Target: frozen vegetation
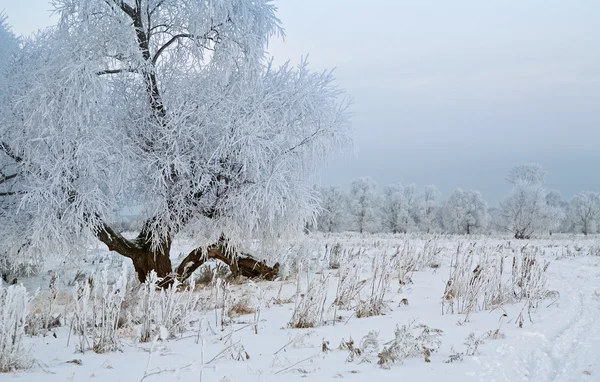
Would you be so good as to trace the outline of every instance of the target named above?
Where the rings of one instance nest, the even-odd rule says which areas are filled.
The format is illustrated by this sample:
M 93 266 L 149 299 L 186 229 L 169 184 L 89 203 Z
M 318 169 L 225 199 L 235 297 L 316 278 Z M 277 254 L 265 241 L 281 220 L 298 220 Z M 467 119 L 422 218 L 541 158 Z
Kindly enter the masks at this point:
M 232 278 L 228 269 L 213 262 L 205 264 L 191 279 L 163 290 L 155 288 L 155 275 L 140 283 L 122 257 L 94 247 L 83 251 L 79 259 L 51 265 L 45 274 L 19 280 L 25 287 L 3 285 L 0 290 L 3 305 L 0 341 L 2 348 L 1 367 L 21 380 L 47 380 L 150 381 L 154 380 L 255 381 L 347 378 L 358 382 L 372 377 L 381 380 L 414 379 L 459 381 L 526 380 L 595 380 L 600 372 L 600 358 L 595 350 L 600 343 L 600 287 L 596 281 L 600 275 L 600 237 L 564 236 L 518 242 L 505 237 L 384 234 L 371 235 L 345 234 L 308 234 L 270 256 L 285 265 L 275 282 Z M 175 253 L 186 253 L 191 242 L 184 240 L 175 243 Z

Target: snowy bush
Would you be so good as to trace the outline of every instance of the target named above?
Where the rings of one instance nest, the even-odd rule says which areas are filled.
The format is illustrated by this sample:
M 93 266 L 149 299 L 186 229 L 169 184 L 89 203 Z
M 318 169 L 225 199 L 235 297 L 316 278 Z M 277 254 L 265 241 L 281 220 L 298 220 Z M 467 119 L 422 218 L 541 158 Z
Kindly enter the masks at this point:
M 108 277 L 106 269 L 101 272 L 100 279 L 100 287 L 94 297 L 94 301 L 92 313 L 92 322 L 94 323 L 93 336 L 93 350 L 97 353 L 102 353 L 119 350 L 119 338 L 118 331 L 120 318 L 121 306 L 124 300 L 127 286 L 127 275 L 126 268 L 124 267 L 117 281 L 111 285 L 108 284 Z
M 194 287 L 185 288 L 176 280 L 169 287 L 161 289 L 156 286 L 161 280 L 155 272 L 151 272 L 144 283 L 133 289 L 126 304 L 131 305 L 127 310 L 127 324 L 139 327 L 139 342 L 148 342 L 153 340 L 158 333 L 163 340 L 172 338 L 188 329 L 191 314 L 196 310 L 200 298 L 193 293 Z
M 478 247 L 474 244 L 470 244 L 465 250 L 459 245 L 452 260 L 450 277 L 447 282 L 442 303 L 443 308 L 453 313 L 466 314 L 474 313 L 507 302 L 510 295 L 506 282 L 503 282 L 503 257 L 493 254 L 487 247 Z
M 525 246 L 521 248 L 505 248 L 501 246 L 493 247 L 479 246 L 475 243 L 471 243 L 464 249 L 459 245 L 452 259 L 450 276 L 447 282 L 442 301 L 442 312 L 458 313 L 467 315 L 483 310 L 487 310 L 510 303 L 525 301 L 525 306 L 529 312 L 537 308 L 542 300 L 554 296 L 556 292 L 548 291 L 546 287 L 546 273 L 549 263 L 542 261 L 536 248 L 530 249 Z M 512 257 L 504 256 L 505 249 L 511 251 Z
M 339 271 L 338 285 L 336 291 L 336 297 L 334 301 L 334 304 L 342 309 L 350 309 L 352 302 L 357 298 L 360 291 L 363 287 L 366 284 L 360 280 L 363 269 L 362 264 L 361 251 L 357 250 L 356 255 L 352 255 L 340 266 Z
M 385 301 L 385 296 L 389 290 L 389 286 L 395 267 L 394 262 L 394 258 L 386 254 L 375 255 L 372 262 L 372 273 L 368 291 L 369 295 L 365 300 L 361 300 L 354 310 L 358 318 L 380 315 L 384 314 L 390 308 Z
M 194 291 L 193 287 L 188 288 L 177 291 L 182 285 L 175 281 L 168 289 L 164 289 L 160 291 L 161 297 L 160 301 L 161 307 L 161 323 L 168 330 L 171 337 L 178 335 L 187 330 L 191 319 L 190 316 L 195 311 L 199 297 L 194 295 Z
M 387 368 L 396 363 L 401 363 L 404 359 L 412 357 L 423 357 L 426 362 L 430 362 L 430 355 L 434 352 L 438 350 L 441 345 L 441 341 L 439 337 L 442 335 L 442 331 L 438 329 L 433 329 L 424 324 L 416 325 L 412 322 L 397 328 L 394 333 L 396 338 L 386 343 L 384 348 L 378 355 L 379 359 L 378 363 L 382 368 Z
M 88 328 L 90 327 L 91 317 L 92 300 L 91 300 L 93 284 L 93 275 L 88 280 L 82 282 L 76 281 L 73 290 L 74 311 L 71 320 L 71 331 L 72 331 L 79 335 L 78 351 L 83 352 L 90 347 L 88 337 Z
M 25 287 L 15 285 L 3 287 L 0 281 L 0 305 L 2 308 L 0 312 L 0 372 L 6 372 L 32 367 L 32 360 L 23 347 L 23 340 L 25 323 L 28 307 L 28 303 L 30 299 Z
M 58 277 L 55 273 L 51 278 L 49 284 L 49 296 L 42 295 L 31 309 L 27 316 L 25 327 L 25 331 L 27 335 L 34 336 L 40 334 L 46 334 L 51 329 L 62 325 L 63 315 L 55 311 L 58 295 Z
M 379 332 L 375 331 L 371 331 L 362 338 L 358 347 L 356 347 L 353 339 L 351 338 L 347 341 L 343 339 L 340 345 L 340 349 L 347 350 L 349 353 L 346 362 L 354 362 L 357 358 L 360 363 L 366 362 L 370 363 L 378 356 L 379 350 Z
M 80 282 L 76 281 L 73 288 L 74 310 L 72 318 L 72 330 L 79 335 L 78 351 L 83 352 L 90 349 L 97 353 L 103 353 L 118 350 L 120 343 L 118 330 L 121 323 L 121 312 L 127 289 L 127 272 L 124 266 L 115 282 L 109 283 L 107 269 L 102 270 L 97 278 L 92 274 L 87 281 Z
M 466 355 L 469 356 L 473 356 L 479 354 L 479 346 L 480 346 L 485 343 L 484 342 L 482 338 L 478 337 L 476 337 L 474 333 L 470 333 L 466 339 L 465 340 L 464 344 L 466 347 Z
M 321 274 L 309 281 L 305 291 L 301 293 L 301 273 L 299 273 L 297 279 L 297 287 L 294 312 L 288 325 L 292 328 L 311 328 L 320 326 L 323 322 L 324 318 L 327 295 L 327 287 L 329 278 Z

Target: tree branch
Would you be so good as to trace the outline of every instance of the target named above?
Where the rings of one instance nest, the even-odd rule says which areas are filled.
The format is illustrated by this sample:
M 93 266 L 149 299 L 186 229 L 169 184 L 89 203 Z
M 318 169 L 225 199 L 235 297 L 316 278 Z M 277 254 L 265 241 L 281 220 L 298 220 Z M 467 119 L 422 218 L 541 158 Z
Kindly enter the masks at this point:
M 94 233 L 96 237 L 106 245 L 110 251 L 115 251 L 121 255 L 132 259 L 136 257 L 136 254 L 140 249 L 135 243 L 127 239 L 120 234 L 115 231 L 104 222 L 100 227 L 95 228 Z
M 304 145 L 309 143 L 318 136 L 318 135 L 322 130 L 320 126 L 319 128 L 310 135 L 301 140 L 299 143 L 290 148 L 285 151 L 284 151 L 283 155 L 286 155 L 294 151 L 298 148 Z
M 133 19 L 136 17 L 136 13 L 137 13 L 136 9 L 135 9 L 126 3 L 122 0 L 118 1 L 119 0 L 113 0 L 120 9 Z
M 161 7 L 165 0 L 162 0 L 158 2 L 152 9 L 151 11 L 150 9 L 149 15 L 152 15 L 157 9 Z
M 98 76 L 110 74 L 129 73 L 138 73 L 137 70 L 133 69 L 108 69 L 106 70 L 100 71 L 96 73 Z
M 18 163 L 23 161 L 23 158 L 17 155 L 10 147 L 6 142 L 0 142 L 0 150 L 2 151 L 7 155 Z
M 172 44 L 176 41 L 181 38 L 188 38 L 197 40 L 197 39 L 201 38 L 214 41 L 216 44 L 219 40 L 219 33 L 217 28 L 223 25 L 223 23 L 219 23 L 219 24 L 211 26 L 209 31 L 202 35 L 201 36 L 188 33 L 182 33 L 174 35 L 162 46 L 158 50 L 154 56 L 153 55 L 152 63 L 155 64 L 162 53 L 166 49 Z M 202 45 L 206 49 L 213 50 L 206 46 Z M 216 36 L 212 35 L 213 32 Z
M 7 175 L 0 178 L 0 184 L 2 184 L 9 180 L 13 179 L 19 175 L 16 172 L 15 174 Z
M 152 59 L 152 63 L 155 64 L 160 56 L 163 52 L 166 49 L 172 44 L 180 38 L 194 38 L 194 35 L 186 33 L 182 33 L 180 34 L 174 35 L 172 38 L 167 41 L 164 45 L 160 47 Z

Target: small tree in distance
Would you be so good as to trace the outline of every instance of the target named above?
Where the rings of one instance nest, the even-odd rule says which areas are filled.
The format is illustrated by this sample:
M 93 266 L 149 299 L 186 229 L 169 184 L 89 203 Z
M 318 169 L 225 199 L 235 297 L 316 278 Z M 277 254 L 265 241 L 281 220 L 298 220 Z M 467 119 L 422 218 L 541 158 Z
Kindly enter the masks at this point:
M 442 215 L 444 226 L 447 232 L 458 234 L 471 234 L 483 229 L 486 227 L 488 221 L 487 204 L 479 191 L 473 190 L 467 190 L 458 188 L 450 196 L 443 208 Z
M 419 220 L 419 225 L 421 230 L 427 233 L 435 231 L 439 226 L 439 216 L 440 202 L 442 195 L 438 188 L 432 185 L 427 185 L 424 189 L 419 199 L 419 214 L 418 212 Z
M 582 233 L 586 235 L 596 232 L 600 224 L 600 194 L 588 191 L 584 191 L 575 195 L 571 201 L 569 207 L 569 215 L 576 228 Z
M 381 224 L 380 219 L 380 215 L 381 201 L 380 196 L 377 191 L 378 184 L 369 177 L 364 177 L 353 181 L 350 188 L 349 201 L 349 206 L 350 218 L 355 230 L 361 233 L 370 232 L 378 232 Z
M 500 204 L 502 218 L 499 224 L 501 229 L 513 233 L 516 239 L 523 239 L 530 238 L 534 233 L 539 232 L 552 226 L 553 222 L 556 218 L 552 208 L 548 205 L 547 192 L 544 183 L 546 174 L 539 164 L 532 163 L 518 166 L 511 170 L 507 179 L 512 186 L 511 192 Z
M 337 186 L 333 186 L 329 187 L 320 187 L 321 212 L 317 218 L 317 228 L 323 232 L 338 232 L 343 230 L 347 213 L 346 215 L 347 202 L 347 196 L 341 188 Z
M 384 187 L 383 199 L 382 222 L 388 232 L 397 233 L 406 233 L 410 230 L 416 227 L 415 217 L 416 211 L 416 186 L 412 184 L 405 186 L 399 183 L 395 184 Z

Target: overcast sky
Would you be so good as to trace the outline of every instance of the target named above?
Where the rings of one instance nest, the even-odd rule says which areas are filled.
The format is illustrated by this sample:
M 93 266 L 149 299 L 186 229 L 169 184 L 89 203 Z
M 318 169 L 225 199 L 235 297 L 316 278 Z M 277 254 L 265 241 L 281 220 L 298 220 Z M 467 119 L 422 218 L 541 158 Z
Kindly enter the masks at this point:
M 566 200 L 580 190 L 600 191 L 600 0 L 458 0 L 448 1 L 412 0 L 278 0 L 279 14 L 287 33 L 286 41 L 272 41 L 270 51 L 281 62 L 288 58 L 296 63 L 306 53 L 314 69 L 336 68 L 337 80 L 353 99 L 353 119 L 357 154 L 334 161 L 323 173 L 322 184 L 347 186 L 355 178 L 369 175 L 381 185 L 398 182 L 437 185 L 446 197 L 456 187 L 479 189 L 491 205 L 495 205 L 509 190 L 504 180 L 510 168 L 521 163 L 538 162 L 548 171 L 547 185 L 560 191 Z M 15 33 L 26 34 L 52 23 L 47 0 L 0 0 L 0 9 L 4 10 Z

